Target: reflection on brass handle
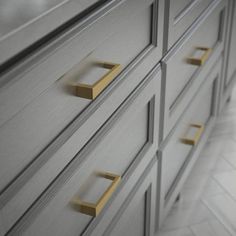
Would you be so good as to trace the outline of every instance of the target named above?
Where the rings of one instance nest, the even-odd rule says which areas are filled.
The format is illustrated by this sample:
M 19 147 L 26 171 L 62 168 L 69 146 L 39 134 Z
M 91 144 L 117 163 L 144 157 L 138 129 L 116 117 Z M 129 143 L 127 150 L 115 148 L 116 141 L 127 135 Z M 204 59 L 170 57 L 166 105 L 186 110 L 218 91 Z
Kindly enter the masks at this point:
M 199 124 L 191 124 L 190 126 L 198 129 L 197 130 L 197 131 L 194 136 L 193 139 L 185 138 L 186 137 L 182 138 L 181 137 L 181 142 L 188 145 L 192 145 L 193 146 L 197 144 L 204 130 L 204 126 Z
M 207 47 L 196 47 L 197 51 L 198 50 L 204 51 L 203 55 L 199 58 L 197 58 L 191 57 L 187 58 L 187 62 L 190 64 L 200 66 L 204 64 L 209 57 L 211 53 L 212 49 Z
M 77 205 L 79 209 L 79 213 L 80 212 L 84 214 L 89 215 L 94 217 L 98 215 L 105 205 L 113 193 L 116 189 L 121 179 L 122 178 L 118 175 L 113 174 L 105 172 L 103 172 L 96 174 L 100 177 L 102 177 L 106 179 L 112 180 L 112 182 L 111 184 L 98 201 L 96 204 L 83 201 L 77 198 L 76 200 L 73 200 L 73 203 Z
M 76 95 L 83 98 L 91 99 L 95 99 L 106 87 L 113 79 L 117 76 L 121 69 L 121 65 L 107 62 L 98 62 L 95 64 L 106 69 L 109 69 L 110 71 L 106 73 L 103 77 L 93 84 L 92 85 L 86 84 L 80 84 L 75 85 L 76 87 Z

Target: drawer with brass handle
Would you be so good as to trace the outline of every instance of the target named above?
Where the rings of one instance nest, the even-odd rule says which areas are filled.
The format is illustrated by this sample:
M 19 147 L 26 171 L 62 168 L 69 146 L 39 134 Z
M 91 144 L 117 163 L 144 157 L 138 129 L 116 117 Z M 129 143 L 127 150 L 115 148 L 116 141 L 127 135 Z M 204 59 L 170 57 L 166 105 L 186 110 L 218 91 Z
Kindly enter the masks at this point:
M 11 68 L 11 70 L 1 71 L 0 80 L 0 126 L 28 105 L 32 101 L 43 93 L 59 79 L 74 68 L 78 68 L 85 60 L 87 64 L 97 61 L 102 62 L 111 62 L 121 64 L 123 73 L 127 74 L 136 69 L 142 78 L 147 74 L 149 70 L 155 66 L 162 56 L 162 39 L 164 8 L 164 0 L 148 0 L 146 1 L 138 0 L 134 2 L 130 0 L 107 2 L 104 6 L 92 12 L 87 16 L 73 24 L 73 26 L 63 31 L 62 35 L 42 46 L 34 53 L 18 63 L 17 66 Z M 96 80 L 99 76 L 96 70 L 92 75 Z M 136 68 L 139 63 L 140 69 Z
M 158 178 L 158 169 L 159 163 L 155 155 L 154 157 L 148 164 L 145 170 L 142 172 L 139 171 L 140 165 L 135 171 L 135 172 L 143 175 L 137 177 L 136 181 L 133 181 L 134 173 L 129 179 L 114 199 L 114 200 L 107 210 L 99 222 L 95 227 L 89 227 L 84 233 L 84 235 L 95 236 L 118 236 L 122 235 L 143 236 L 154 236 L 155 234 L 156 217 L 155 216 L 157 204 L 156 200 L 158 197 L 156 181 Z M 134 182 L 134 186 L 132 189 L 131 183 Z
M 54 41 L 50 41 L 49 45 L 23 62 L 6 74 L 2 74 L 0 80 L 7 83 L 1 83 L 0 96 L 0 148 L 1 152 L 0 179 L 0 208 L 6 204 L 38 171 L 66 141 L 76 130 L 81 129 L 81 135 L 77 148 L 83 147 L 86 143 L 129 95 L 160 60 L 162 52 L 163 8 L 164 0 L 136 0 L 126 0 L 107 3 L 101 10 L 100 8 L 75 24 Z
M 226 24 L 225 18 L 226 20 L 227 1 L 221 0 L 215 0 L 211 5 L 210 9 L 203 15 L 198 23 L 191 28 L 186 36 L 176 45 L 169 52 L 164 58 L 162 62 L 165 76 L 166 74 L 166 81 L 164 81 L 166 88 L 165 95 L 163 91 L 163 96 L 165 96 L 165 102 L 163 114 L 164 114 L 163 122 L 163 140 L 165 139 L 181 115 L 200 86 L 209 70 L 214 64 L 220 56 L 223 50 L 224 42 L 224 32 Z
M 73 235 L 81 233 L 95 216 L 99 217 L 105 209 L 113 197 L 124 177 L 131 167 L 135 165 L 140 161 L 146 161 L 146 155 L 152 158 L 155 154 L 158 147 L 160 96 L 160 92 L 161 74 L 159 65 L 147 75 L 142 82 L 127 98 L 109 118 L 102 124 L 101 128 L 97 130 L 96 134 L 82 146 L 85 133 L 89 131 L 92 127 L 91 123 L 96 121 L 97 116 L 93 116 L 86 126 L 77 130 L 44 165 L 40 168 L 14 197 L 1 209 L 1 213 L 5 215 L 5 219 L 11 233 L 17 232 L 26 231 L 25 235 L 32 235 L 32 232 L 37 235 L 65 235 L 65 232 L 69 232 Z M 41 198 L 31 207 L 34 202 L 42 191 L 44 191 L 53 179 L 57 179 Z M 10 230 L 12 224 L 28 209 L 24 217 Z M 13 210 L 16 203 L 19 207 Z M 46 220 L 51 218 L 53 222 Z M 21 205 L 22 201 L 27 203 Z
M 100 198 L 96 204 L 84 201 L 79 198 L 73 200 L 73 204 L 76 208 L 77 206 L 80 213 L 81 211 L 81 213 L 95 217 L 98 216 L 98 215 L 104 207 L 111 196 L 116 189 L 121 179 L 121 176 L 109 173 L 102 172 L 95 174 L 99 177 L 103 177 L 102 178 L 111 180 L 112 182 L 111 184 L 103 194 Z
M 165 2 L 168 13 L 167 23 L 168 25 L 167 38 L 165 48 L 167 50 L 169 50 L 174 44 L 184 33 L 196 20 L 207 7 L 209 4 L 213 2 L 213 0 L 181 0 L 175 1 L 177 0 L 166 0 Z
M 199 89 L 198 93 L 194 97 L 187 108 L 184 112 L 179 121 L 171 133 L 169 138 L 166 143 L 161 149 L 160 153 L 162 162 L 161 193 L 161 209 L 160 216 L 162 222 L 178 195 L 183 184 L 191 170 L 192 167 L 209 133 L 217 113 L 217 104 L 221 71 L 222 60 L 219 60 L 209 72 L 206 76 L 204 82 Z

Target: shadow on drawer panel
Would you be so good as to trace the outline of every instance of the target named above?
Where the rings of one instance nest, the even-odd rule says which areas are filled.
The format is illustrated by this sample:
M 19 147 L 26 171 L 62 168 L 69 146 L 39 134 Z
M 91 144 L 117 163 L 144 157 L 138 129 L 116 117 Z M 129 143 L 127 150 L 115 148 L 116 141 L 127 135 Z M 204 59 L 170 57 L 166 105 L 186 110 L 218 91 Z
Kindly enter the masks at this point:
M 71 215 L 73 227 L 71 229 L 77 231 L 84 229 L 92 217 L 81 215 L 71 209 L 66 201 L 77 195 L 84 197 L 86 201 L 93 202 L 106 190 L 108 181 L 107 178 L 99 178 L 101 181 L 98 188 L 92 188 L 91 192 L 86 192 L 83 184 L 94 187 L 93 180 L 96 179 L 97 173 L 101 173 L 108 172 L 122 177 L 133 163 L 147 153 L 154 155 L 157 149 L 158 139 L 158 130 L 160 98 L 160 68 L 156 67 L 152 72 L 128 98 L 109 119 L 82 150 L 80 152 L 80 143 L 83 138 L 83 130 L 79 129 L 73 135 L 35 174 L 1 210 L 4 222 L 8 231 L 12 225 L 36 199 L 39 195 L 62 170 L 62 173 L 38 203 L 36 203 L 35 207 L 46 201 L 48 196 L 53 196 L 54 191 L 58 191 L 57 195 L 47 204 L 60 204 L 54 208 L 57 212 L 47 212 L 49 208 L 42 209 L 43 214 L 54 214 L 53 218 L 58 221 L 57 227 L 67 227 L 59 223 L 61 216 L 67 216 Z M 31 214 L 37 214 L 36 209 L 32 208 L 25 216 L 29 222 L 33 218 Z M 48 221 L 49 225 L 40 229 L 45 231 L 45 233 L 40 231 L 43 235 L 50 234 L 50 221 Z M 21 221 L 25 223 L 24 216 Z M 19 208 L 13 208 L 16 204 Z M 55 219 L 57 214 L 59 218 Z M 67 164 L 67 168 L 63 169 Z M 80 222 L 80 216 L 82 217 Z

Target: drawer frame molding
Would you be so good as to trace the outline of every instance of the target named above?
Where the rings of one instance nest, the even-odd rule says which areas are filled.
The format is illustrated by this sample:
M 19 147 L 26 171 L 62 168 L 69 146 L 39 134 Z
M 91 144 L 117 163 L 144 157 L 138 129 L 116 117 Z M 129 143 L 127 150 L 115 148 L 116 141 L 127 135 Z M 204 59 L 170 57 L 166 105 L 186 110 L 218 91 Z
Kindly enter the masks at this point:
M 202 90 L 212 84 L 213 85 L 212 98 L 211 103 L 212 101 L 211 115 L 205 126 L 204 131 L 201 135 L 201 137 L 197 143 L 193 146 L 186 160 L 180 170 L 170 189 L 168 191 L 166 195 L 164 195 L 164 192 L 161 187 L 163 179 L 161 171 L 161 168 L 159 176 L 160 194 L 159 204 L 158 221 L 158 227 L 160 227 L 178 196 L 181 190 L 183 185 L 191 171 L 195 163 L 198 158 L 200 153 L 206 142 L 214 126 L 218 110 L 218 105 L 220 96 L 220 83 L 221 73 L 222 57 L 219 58 L 211 69 L 206 77 L 207 78 L 204 82 L 199 89 L 197 94 L 193 97 L 190 104 L 188 108 L 185 109 L 184 113 L 186 113 L 188 109 L 191 105 L 194 100 L 197 99 Z M 178 125 L 176 125 L 168 137 L 168 141 L 162 143 L 158 152 L 158 156 L 162 166 L 163 158 L 162 153 L 169 140 L 176 129 Z M 202 129 L 202 125 L 198 125 L 199 129 Z M 183 114 L 180 119 L 185 115 Z
M 7 233 L 10 235 L 14 235 L 15 233 L 24 232 L 25 230 L 33 221 L 39 214 L 56 195 L 60 189 L 72 176 L 75 171 L 85 162 L 88 155 L 99 143 L 100 137 L 104 137 L 109 131 L 114 124 L 123 114 L 135 101 L 137 97 L 141 94 L 144 89 L 148 86 L 154 90 L 155 89 L 155 95 L 148 93 L 149 98 L 148 107 L 148 136 L 146 142 L 132 162 L 122 177 L 122 181 L 117 188 L 116 192 L 118 193 L 127 180 L 128 177 L 134 169 L 141 161 L 145 161 L 145 157 L 148 153 L 153 152 L 152 156 L 156 152 L 158 144 L 158 131 L 159 127 L 157 125 L 159 118 L 160 94 L 156 94 L 158 92 L 155 87 L 149 84 L 154 79 L 160 86 L 161 70 L 160 65 L 157 65 L 145 78 L 139 85 L 137 89 L 132 92 L 126 99 L 118 108 L 113 116 L 109 118 L 103 126 L 89 141 L 84 148 L 77 153 L 77 154 L 69 164 L 52 183 L 40 196 L 37 200 L 13 226 Z M 102 217 L 103 213 L 111 203 L 114 196 L 111 196 L 108 202 L 105 206 L 103 212 L 100 213 L 98 217 L 93 218 L 91 223 L 91 227 L 95 227 L 98 223 Z

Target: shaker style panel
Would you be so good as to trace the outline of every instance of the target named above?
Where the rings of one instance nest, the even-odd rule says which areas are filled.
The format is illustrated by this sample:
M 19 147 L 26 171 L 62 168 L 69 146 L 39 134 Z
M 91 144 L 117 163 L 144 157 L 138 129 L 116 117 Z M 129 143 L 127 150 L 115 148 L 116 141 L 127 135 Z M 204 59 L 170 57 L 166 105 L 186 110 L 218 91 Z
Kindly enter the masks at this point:
M 35 0 L 31 1 L 17 0 L 1 0 L 0 5 L 0 52 L 1 50 L 0 59 L 0 66 L 19 53 L 21 53 L 27 48 L 33 45 L 56 29 L 60 28 L 64 23 L 68 24 L 68 21 L 73 21 L 73 19 L 83 15 L 87 12 L 96 9 L 109 0 L 79 0 L 75 1 L 61 0 L 39 1 Z
M 78 149 L 81 137 L 81 130 L 79 129 L 56 154 L 52 157 L 52 161 L 45 164 L 18 193 L 18 194 L 1 209 L 1 213 L 4 217 L 3 222 L 9 229 L 30 206 L 55 177 L 57 177 L 55 182 L 25 215 L 20 221 L 18 225 L 14 226 L 11 232 L 24 232 L 24 235 L 66 235 L 66 231 L 73 235 L 81 233 L 87 226 L 93 217 L 99 214 L 108 201 L 109 197 L 130 167 L 145 154 L 150 152 L 154 155 L 158 145 L 158 130 L 160 99 L 160 70 L 154 72 L 142 82 L 138 89 L 133 92 L 87 144 L 82 150 Z M 73 198 L 80 199 L 76 204 L 76 210 L 69 204 Z M 25 228 L 25 222 L 29 222 L 29 228 Z M 82 212 L 77 212 L 79 206 Z M 16 210 L 13 205 L 18 205 Z M 62 171 L 59 177 L 56 176 Z M 47 196 L 53 196 L 51 199 Z
M 37 62 L 32 61 L 33 65 L 21 74 L 5 85 L 0 91 L 0 147 L 1 151 L 0 188 L 2 194 L 10 188 L 12 192 L 16 188 L 10 186 L 17 181 L 22 185 L 29 177 L 22 177 L 27 170 L 38 161 L 41 166 L 52 152 L 47 149 L 54 149 L 54 153 L 62 144 L 58 140 L 66 140 L 78 128 L 84 125 L 92 115 L 98 111 L 104 109 L 95 122 L 91 123 L 89 129 L 93 129 L 93 133 L 87 131 L 83 134 L 84 140 L 88 139 L 117 108 L 142 80 L 158 61 L 161 56 L 162 43 L 159 39 L 162 31 L 163 1 L 135 1 L 126 0 L 101 16 L 85 28 L 78 26 L 78 32 L 54 51 L 47 50 L 44 60 Z M 70 134 L 66 131 L 68 127 L 72 127 Z M 33 172 L 28 171 L 32 176 L 36 171 L 36 166 Z M 42 159 L 42 155 L 47 156 Z
M 221 75 L 221 68 L 222 60 L 219 60 L 205 78 L 205 82 L 201 86 L 198 92 L 189 106 L 184 112 L 183 116 L 178 123 L 166 145 L 161 152 L 162 160 L 162 171 L 161 184 L 162 206 L 162 217 L 167 215 L 168 211 L 170 208 L 170 204 L 173 204 L 173 193 L 180 182 L 184 181 L 182 179 L 186 170 L 190 168 L 189 162 L 191 162 L 192 156 L 196 150 L 209 125 L 216 114 L 219 89 L 219 83 Z
M 235 80 L 236 72 L 236 63 L 235 65 L 236 57 L 236 2 L 234 1 L 232 1 L 232 5 L 231 6 L 233 10 L 232 13 L 232 22 L 230 36 L 230 40 L 228 54 L 228 58 L 227 63 L 228 61 L 227 69 L 227 73 L 225 82 L 224 87 L 225 90 L 227 87 L 234 78 Z
M 168 28 L 168 35 L 166 35 L 168 40 L 165 41 L 165 46 L 166 50 L 169 50 L 174 44 L 183 34 L 195 21 L 208 6 L 208 5 L 214 1 L 215 0 L 166 0 L 166 8 L 170 16 L 166 16 L 167 20 Z
M 195 93 L 203 81 L 204 75 L 209 68 L 213 66 L 213 65 L 220 56 L 222 52 L 223 48 L 226 6 L 226 1 L 216 1 L 202 18 L 200 23 L 191 31 L 186 39 L 165 57 L 162 62 L 166 77 L 165 106 L 164 116 L 163 139 L 165 138 L 174 126 Z
M 103 76 L 111 70 L 111 65 L 116 64 L 121 65 L 116 75 L 121 72 L 128 73 L 133 70 L 138 63 L 146 65 L 142 77 L 143 78 L 147 73 L 161 58 L 162 44 L 163 16 L 164 18 L 163 0 L 158 0 L 136 1 L 126 0 L 121 3 L 102 9 L 94 12 L 74 25 L 43 47 L 40 47 L 35 53 L 18 63 L 14 68 L 1 74 L 0 79 L 0 126 L 15 115 L 57 82 L 63 75 L 79 71 L 80 78 L 77 76 L 68 87 L 73 87 L 75 91 L 78 84 L 89 85 L 93 85 Z M 107 62 L 110 66 L 104 66 L 102 62 Z M 100 89 L 105 88 L 103 84 Z
M 154 236 L 155 226 L 155 219 L 156 197 L 157 199 L 156 190 L 156 184 L 158 165 L 157 161 L 155 156 L 154 158 L 136 183 L 134 187 L 129 189 L 129 194 L 123 202 L 120 200 L 124 199 L 124 190 L 129 188 L 125 185 L 123 190 L 119 192 L 114 200 L 97 226 L 91 233 L 87 230 L 84 235 L 97 236 L 110 236 L 108 235 L 117 236 L 123 235 L 136 236 Z

